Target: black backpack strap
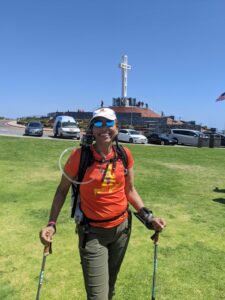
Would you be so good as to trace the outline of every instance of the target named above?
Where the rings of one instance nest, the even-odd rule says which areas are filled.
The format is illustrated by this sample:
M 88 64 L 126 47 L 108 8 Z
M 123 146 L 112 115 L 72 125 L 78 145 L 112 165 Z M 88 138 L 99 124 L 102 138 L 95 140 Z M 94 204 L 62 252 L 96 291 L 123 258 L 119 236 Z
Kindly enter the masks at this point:
M 128 162 L 128 157 L 126 152 L 123 146 L 117 143 L 116 148 L 117 155 L 121 158 L 125 171 L 125 175 L 127 174 Z
M 77 178 L 77 182 L 81 182 L 83 178 L 88 167 L 89 166 L 90 166 L 93 160 L 93 154 L 89 146 L 83 146 L 81 147 L 81 151 L 79 167 Z M 81 185 L 72 183 L 72 192 L 73 204 L 71 212 L 71 218 L 75 218 L 74 217 L 76 206 L 76 204 L 80 189 L 80 186 Z

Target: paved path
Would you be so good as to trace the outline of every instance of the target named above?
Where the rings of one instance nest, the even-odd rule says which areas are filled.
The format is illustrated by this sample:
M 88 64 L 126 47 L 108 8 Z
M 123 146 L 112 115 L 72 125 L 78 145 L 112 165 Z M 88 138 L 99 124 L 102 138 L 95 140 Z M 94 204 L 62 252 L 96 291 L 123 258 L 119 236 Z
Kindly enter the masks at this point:
M 25 126 L 17 124 L 16 121 L 12 120 L 0 120 L 0 137 L 1 135 L 8 136 L 12 136 L 21 137 L 32 138 L 32 137 L 24 136 L 25 128 Z M 52 129 L 47 128 L 49 129 L 44 129 L 44 132 L 43 137 L 33 137 L 35 138 L 53 138 Z

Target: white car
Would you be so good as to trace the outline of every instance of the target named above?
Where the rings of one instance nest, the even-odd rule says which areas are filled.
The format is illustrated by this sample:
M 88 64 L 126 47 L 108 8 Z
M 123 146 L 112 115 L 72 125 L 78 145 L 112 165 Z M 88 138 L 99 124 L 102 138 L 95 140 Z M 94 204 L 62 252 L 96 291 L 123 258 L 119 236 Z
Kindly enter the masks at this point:
M 118 140 L 124 142 L 135 143 L 142 144 L 146 144 L 147 142 L 147 138 L 143 135 L 141 135 L 138 131 L 131 129 L 121 129 L 119 132 L 118 136 Z

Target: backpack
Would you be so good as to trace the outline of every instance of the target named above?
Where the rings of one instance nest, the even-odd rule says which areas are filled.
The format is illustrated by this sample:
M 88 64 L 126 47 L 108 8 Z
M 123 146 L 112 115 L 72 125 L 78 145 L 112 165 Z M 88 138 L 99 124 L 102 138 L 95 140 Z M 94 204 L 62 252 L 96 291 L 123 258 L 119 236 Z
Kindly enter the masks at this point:
M 81 182 L 83 178 L 88 167 L 92 165 L 93 164 L 95 160 L 92 152 L 89 145 L 82 145 L 81 148 L 81 152 L 79 168 L 77 178 L 77 182 Z M 116 146 L 112 146 L 117 155 L 117 157 L 109 161 L 108 166 L 110 162 L 113 162 L 121 158 L 124 168 L 125 177 L 127 173 L 128 161 L 128 159 L 127 154 L 122 145 L 119 145 L 117 142 Z M 72 207 L 71 212 L 71 218 L 74 218 L 77 205 L 78 205 L 79 196 L 80 192 L 80 184 L 78 184 L 72 183 L 71 196 Z M 103 175 L 103 181 L 107 171 L 107 166 L 105 171 Z

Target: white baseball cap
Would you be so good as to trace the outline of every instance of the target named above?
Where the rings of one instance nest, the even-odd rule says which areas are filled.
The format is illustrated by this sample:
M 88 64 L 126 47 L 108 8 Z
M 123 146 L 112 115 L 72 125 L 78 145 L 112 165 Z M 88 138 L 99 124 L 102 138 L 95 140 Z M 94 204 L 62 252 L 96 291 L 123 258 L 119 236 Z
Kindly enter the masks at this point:
M 98 117 L 102 117 L 112 121 L 117 119 L 115 112 L 112 109 L 108 108 L 100 108 L 98 109 L 93 112 L 93 116 L 91 120 L 91 121 L 96 118 Z

